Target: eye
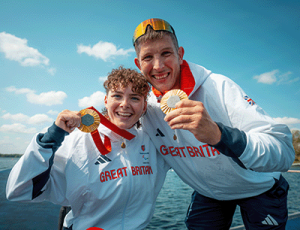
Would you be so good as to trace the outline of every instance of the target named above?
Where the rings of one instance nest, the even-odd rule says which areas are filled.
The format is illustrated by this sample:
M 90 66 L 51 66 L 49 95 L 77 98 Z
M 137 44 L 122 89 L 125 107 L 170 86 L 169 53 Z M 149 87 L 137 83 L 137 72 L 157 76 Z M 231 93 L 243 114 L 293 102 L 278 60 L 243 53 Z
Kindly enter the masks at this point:
M 172 53 L 169 51 L 164 51 L 162 54 L 162 56 L 170 56 Z
M 112 94 L 111 97 L 116 99 L 120 99 L 121 97 L 121 95 L 119 94 Z
M 133 101 L 140 101 L 140 97 L 134 96 L 131 98 Z
M 153 58 L 152 57 L 151 55 L 146 55 L 148 56 L 145 56 L 141 59 L 144 61 L 149 61 Z

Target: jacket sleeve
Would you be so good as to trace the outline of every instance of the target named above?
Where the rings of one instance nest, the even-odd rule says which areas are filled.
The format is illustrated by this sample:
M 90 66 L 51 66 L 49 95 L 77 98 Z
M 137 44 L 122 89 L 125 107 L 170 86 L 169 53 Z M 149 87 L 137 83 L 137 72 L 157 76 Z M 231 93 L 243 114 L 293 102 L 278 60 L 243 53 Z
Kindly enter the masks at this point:
M 292 135 L 289 129 L 286 125 L 277 123 L 260 107 L 251 99 L 249 98 L 239 86 L 229 79 L 225 79 L 222 83 L 218 90 L 220 98 L 222 98 L 222 106 L 228 115 L 229 124 L 217 123 L 222 133 L 221 141 L 215 147 L 224 154 L 231 157 L 243 167 L 256 171 L 263 172 L 284 172 L 288 170 L 294 161 L 295 153 L 292 143 Z
M 64 202 L 65 181 L 64 172 L 66 161 L 63 157 L 58 157 L 58 159 L 54 160 L 57 151 L 66 151 L 66 148 L 60 146 L 68 133 L 53 124 L 45 134 L 38 134 L 34 137 L 23 155 L 13 168 L 10 173 L 7 183 L 6 190 L 6 195 L 8 200 L 17 201 L 39 201 L 48 200 L 62 205 Z

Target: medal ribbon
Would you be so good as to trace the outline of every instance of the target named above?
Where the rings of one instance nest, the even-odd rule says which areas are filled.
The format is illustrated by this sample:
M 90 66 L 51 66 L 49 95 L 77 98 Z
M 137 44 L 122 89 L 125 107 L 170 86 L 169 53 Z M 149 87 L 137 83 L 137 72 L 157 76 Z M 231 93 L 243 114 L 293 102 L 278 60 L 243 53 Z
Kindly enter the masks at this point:
M 90 107 L 86 109 L 91 109 L 95 111 L 100 117 L 100 123 L 102 124 L 114 132 L 126 139 L 129 140 L 133 139 L 136 136 L 123 129 L 121 129 L 111 122 L 104 116 L 93 107 Z M 106 136 L 104 134 L 104 145 L 101 139 L 100 135 L 97 129 L 95 131 L 91 132 L 92 137 L 97 148 L 100 152 L 102 155 L 106 155 L 107 153 L 111 152 L 111 143 L 110 139 Z
M 195 80 L 188 64 L 184 59 L 183 62 L 180 66 L 181 71 L 180 74 L 180 89 L 186 93 L 189 97 L 190 94 L 193 90 L 195 86 Z M 152 90 L 155 96 L 159 99 L 158 102 L 160 102 L 160 100 L 163 95 L 160 91 L 156 89 L 152 86 Z

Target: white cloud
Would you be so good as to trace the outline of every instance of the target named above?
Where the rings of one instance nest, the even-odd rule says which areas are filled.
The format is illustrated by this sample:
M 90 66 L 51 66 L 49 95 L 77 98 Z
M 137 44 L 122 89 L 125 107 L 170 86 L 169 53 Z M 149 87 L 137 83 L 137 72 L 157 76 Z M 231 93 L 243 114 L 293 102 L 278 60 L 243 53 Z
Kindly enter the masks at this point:
M 129 53 L 134 52 L 136 51 L 132 48 L 126 50 L 122 49 L 117 49 L 116 45 L 115 45 L 112 43 L 100 41 L 92 47 L 90 46 L 92 45 L 86 46 L 82 45 L 77 45 L 77 51 L 79 54 L 84 53 L 85 53 L 90 56 L 93 56 L 98 59 L 99 58 L 103 60 L 103 61 L 107 61 L 110 58 L 112 58 L 116 56 L 127 56 L 128 54 Z
M 291 79 L 292 72 L 289 71 L 283 74 L 278 76 L 278 84 L 277 82 L 278 86 L 280 84 L 291 84 L 300 80 L 300 77 L 295 78 Z
M 279 118 L 274 118 L 275 121 L 279 123 L 289 125 L 300 124 L 300 119 L 296 118 L 284 117 L 283 118 L 277 117 Z
M 273 70 L 273 71 L 261 74 L 262 75 L 255 76 L 253 77 L 255 80 L 256 78 L 259 83 L 269 84 L 272 84 L 277 81 L 276 77 L 275 75 L 280 71 L 278 70 Z
M 46 123 L 49 122 L 53 122 L 53 119 L 44 114 L 37 114 L 29 118 L 28 123 L 29 124 L 33 124 L 33 125 Z
M 100 83 L 101 82 L 105 82 L 107 80 L 107 76 L 102 76 L 100 77 L 99 78 Z
M 38 95 L 33 93 L 30 93 L 26 95 L 27 99 L 30 103 L 36 104 L 40 104 L 50 106 L 52 105 L 63 104 L 63 100 L 67 97 L 66 93 L 65 93 L 61 91 L 54 92 L 56 91 L 50 91 L 48 92 L 42 93 Z
M 45 127 L 38 133 L 46 133 L 47 132 L 49 127 Z
M 49 59 L 43 55 L 36 49 L 28 46 L 27 44 L 27 40 L 26 39 L 22 39 L 10 34 L 5 32 L 1 32 L 0 35 L 0 52 L 3 52 L 8 60 L 16 61 L 18 62 L 23 66 L 48 66 L 49 64 Z
M 1 126 L 0 128 L 0 132 L 9 133 L 23 133 L 28 134 L 37 133 L 37 130 L 34 128 L 28 128 L 24 125 L 19 123 L 15 123 L 15 124 L 6 125 L 6 124 Z
M 277 82 L 277 85 L 284 84 L 291 84 L 300 80 L 300 77 L 294 78 L 292 78 L 292 72 L 289 71 L 285 73 L 281 74 L 280 75 L 280 71 L 277 69 L 270 72 L 263 73 L 263 74 L 252 77 L 255 79 L 260 83 L 268 84 L 272 84 L 276 82 Z
M 9 113 L 7 113 L 1 117 L 3 118 L 3 119 L 16 121 L 17 122 L 27 122 L 29 120 L 29 116 L 25 115 L 21 113 L 15 114 L 13 115 Z
M 56 116 L 60 113 L 57 111 L 53 110 L 49 110 L 47 113 L 51 115 L 54 115 Z
M 103 106 L 104 106 L 104 103 L 105 93 L 101 92 L 102 91 L 98 91 L 92 94 L 92 95 L 88 97 L 84 97 L 84 98 L 78 100 L 78 106 L 84 108 L 92 106 L 96 107 Z
M 21 113 L 15 114 L 6 113 L 6 114 L 2 116 L 3 119 L 10 120 L 17 122 L 25 123 L 33 125 L 36 125 L 45 123 L 49 122 L 53 122 L 53 119 L 44 114 L 37 114 L 31 117 L 28 116 Z
M 63 104 L 63 100 L 67 97 L 67 94 L 61 91 L 51 91 L 42 93 L 38 95 L 39 94 L 35 94 L 35 91 L 27 88 L 24 88 L 18 89 L 13 86 L 6 88 L 6 91 L 11 92 L 13 92 L 17 94 L 26 94 L 27 100 L 29 102 L 34 104 L 38 104 L 50 106 L 52 105 Z
M 54 67 L 50 68 L 47 69 L 48 73 L 49 73 L 53 76 L 54 76 L 56 72 L 56 68 L 52 68 Z
M 36 91 L 26 88 L 24 88 L 18 89 L 13 86 L 9 86 L 11 87 L 7 87 L 6 90 L 6 91 L 11 92 L 15 92 L 17 94 L 24 94 L 33 93 Z
M 2 110 L 0 107 L 0 112 L 3 113 L 7 112 L 5 111 L 7 110 Z

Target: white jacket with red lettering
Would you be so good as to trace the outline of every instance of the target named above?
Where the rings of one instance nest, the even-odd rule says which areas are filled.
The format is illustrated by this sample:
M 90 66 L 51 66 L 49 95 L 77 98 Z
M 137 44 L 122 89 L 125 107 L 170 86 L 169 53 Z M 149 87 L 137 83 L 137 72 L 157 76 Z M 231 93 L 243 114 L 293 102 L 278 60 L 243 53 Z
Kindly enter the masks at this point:
M 190 100 L 201 101 L 212 118 L 218 125 L 222 133 L 221 142 L 215 146 L 210 146 L 197 140 L 192 133 L 186 130 L 172 130 L 164 120 L 165 115 L 160 108 L 160 104 L 153 100 L 148 104 L 147 115 L 143 117 L 142 122 L 144 128 L 164 158 L 184 182 L 203 195 L 218 200 L 229 200 L 250 197 L 260 194 L 270 189 L 283 171 L 287 171 L 293 163 L 295 154 L 292 144 L 292 136 L 289 129 L 286 125 L 278 124 L 269 116 L 253 101 L 247 96 L 239 86 L 225 76 L 213 73 L 198 65 L 184 61 L 181 67 L 181 89 L 187 93 Z M 153 89 L 156 96 L 160 99 L 159 92 Z M 172 139 L 176 131 L 177 140 Z
M 92 227 L 99 227 L 105 230 L 124 229 L 144 229 L 150 221 L 153 215 L 156 199 L 165 179 L 166 173 L 169 167 L 155 148 L 147 134 L 135 128 L 127 130 L 137 137 L 125 141 L 126 147 L 121 149 L 121 143 L 125 140 L 101 124 L 98 129 L 102 139 L 104 134 L 110 138 L 112 151 L 105 156 L 100 154 L 90 134 L 76 131 L 65 137 L 65 132 L 53 124 L 46 134 L 38 134 L 32 141 L 24 154 L 13 168 L 9 176 L 6 189 L 7 199 L 14 201 L 27 201 L 38 202 L 46 200 L 65 206 L 71 206 L 71 210 L 66 217 L 64 226 L 77 230 L 82 230 Z

